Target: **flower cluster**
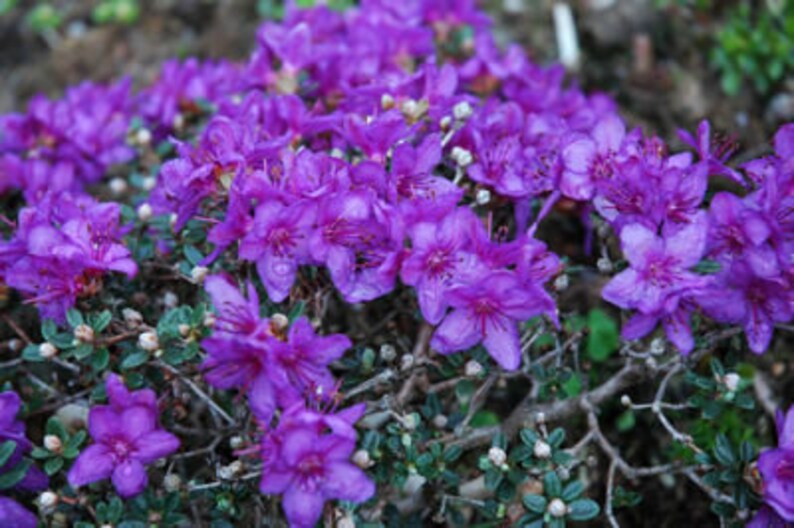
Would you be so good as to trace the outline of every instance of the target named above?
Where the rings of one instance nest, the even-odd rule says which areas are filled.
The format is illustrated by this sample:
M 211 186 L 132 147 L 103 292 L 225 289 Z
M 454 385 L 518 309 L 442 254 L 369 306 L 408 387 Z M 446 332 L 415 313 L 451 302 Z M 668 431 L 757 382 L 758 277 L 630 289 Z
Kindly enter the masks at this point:
M 21 405 L 21 400 L 15 392 L 0 392 L 0 447 L 2 451 L 2 461 L 0 465 L 0 475 L 12 472 L 17 473 L 13 487 L 16 491 L 39 491 L 47 487 L 48 479 L 37 467 L 26 465 L 23 457 L 31 451 L 32 445 L 25 435 L 25 425 L 17 418 Z M 23 507 L 10 497 L 0 496 L 0 523 L 4 526 L 17 526 L 21 528 L 35 528 L 37 524 L 36 516 Z
M 758 470 L 761 476 L 763 484 L 763 497 L 765 505 L 748 526 L 754 528 L 777 526 L 785 526 L 790 522 L 794 521 L 794 406 L 785 415 L 778 410 L 777 419 L 778 447 L 765 450 L 760 455 L 758 461 Z
M 0 242 L 0 280 L 26 294 L 28 301 L 37 303 L 43 317 L 63 322 L 68 309 L 75 304 L 76 299 L 95 295 L 101 289 L 103 275 L 108 272 L 119 272 L 131 277 L 137 273 L 137 267 L 128 250 L 121 242 L 123 231 L 119 225 L 120 207 L 114 203 L 99 203 L 87 195 L 76 193 L 47 193 L 38 204 L 21 209 L 17 228 L 10 240 Z
M 68 473 L 69 484 L 74 488 L 100 480 L 111 478 L 118 494 L 126 498 L 141 494 L 147 486 L 148 478 L 145 466 L 176 451 L 181 443 L 177 437 L 161 428 L 158 423 L 159 414 L 156 394 L 150 388 L 130 392 L 118 376 L 111 374 L 107 379 L 105 387 L 110 405 L 92 406 L 88 418 L 88 430 L 95 443 L 83 450 Z

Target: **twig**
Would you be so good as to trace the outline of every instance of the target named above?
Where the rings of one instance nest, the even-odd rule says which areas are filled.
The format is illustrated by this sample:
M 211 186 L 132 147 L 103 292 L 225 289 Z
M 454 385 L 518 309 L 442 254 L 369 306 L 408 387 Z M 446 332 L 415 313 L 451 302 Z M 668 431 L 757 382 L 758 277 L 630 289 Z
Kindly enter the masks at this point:
M 194 392 L 198 396 L 207 403 L 210 408 L 232 425 L 236 425 L 236 421 L 205 392 L 196 384 L 191 380 L 183 375 L 179 370 L 162 361 L 158 360 L 156 364 L 174 374 Z

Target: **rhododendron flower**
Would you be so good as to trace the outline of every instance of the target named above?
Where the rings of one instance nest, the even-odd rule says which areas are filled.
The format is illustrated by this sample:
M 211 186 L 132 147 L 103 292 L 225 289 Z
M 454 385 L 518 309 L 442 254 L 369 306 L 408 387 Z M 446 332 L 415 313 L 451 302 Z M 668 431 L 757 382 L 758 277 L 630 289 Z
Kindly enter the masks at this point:
M 350 436 L 351 426 L 360 416 L 363 411 L 363 406 L 348 410 L 346 415 L 335 417 L 306 409 L 299 405 L 287 411 L 277 427 L 264 436 L 262 447 L 264 465 L 260 491 L 265 494 L 283 494 L 282 503 L 286 517 L 291 526 L 298 528 L 310 528 L 320 519 L 325 501 L 336 499 L 359 503 L 368 500 L 375 492 L 375 485 L 364 472 L 349 461 L 356 447 L 355 436 Z
M 10 441 L 15 443 L 15 449 L 0 468 L 0 474 L 10 471 L 20 463 L 25 455 L 31 451 L 32 443 L 25 437 L 25 424 L 16 418 L 21 408 L 21 401 L 17 393 L 10 391 L 0 393 L 0 444 Z M 46 488 L 48 481 L 47 476 L 35 466 L 31 466 L 22 479 L 13 488 L 24 491 L 38 491 Z
M 760 454 L 758 461 L 758 467 L 763 483 L 763 496 L 765 503 L 771 507 L 785 521 L 794 521 L 794 407 L 790 407 L 785 415 L 779 410 L 776 419 L 778 438 L 778 447 L 765 450 Z
M 561 192 L 567 197 L 578 200 L 588 200 L 593 197 L 597 186 L 610 179 L 614 176 L 618 159 L 625 135 L 625 126 L 622 120 L 614 115 L 610 115 L 600 120 L 592 130 L 592 136 L 579 138 L 574 140 L 564 148 L 563 155 L 565 166 L 560 183 Z
M 706 120 L 702 120 L 698 126 L 695 138 L 687 130 L 678 130 L 678 135 L 681 140 L 689 146 L 696 150 L 701 159 L 701 163 L 706 166 L 709 175 L 719 175 L 724 176 L 742 185 L 746 184 L 740 173 L 725 164 L 733 153 L 735 146 L 728 141 L 719 141 L 713 149 L 712 147 L 711 134 L 711 124 Z
M 179 438 L 159 427 L 155 393 L 148 388 L 129 393 L 118 376 L 111 374 L 105 384 L 110 404 L 91 407 L 88 418 L 88 429 L 94 443 L 82 451 L 68 473 L 69 485 L 76 487 L 100 480 L 111 478 L 118 494 L 127 499 L 143 492 L 148 482 L 145 466 L 176 451 L 180 446 Z
M 0 496 L 0 525 L 11 528 L 36 528 L 38 525 L 38 518 L 31 512 L 12 499 L 6 497 Z
M 487 351 L 499 365 L 508 370 L 516 370 L 521 363 L 521 353 L 517 323 L 554 310 L 553 300 L 539 287 L 522 284 L 514 273 L 499 270 L 483 276 L 475 283 L 454 288 L 447 294 L 450 306 L 454 308 L 443 320 L 431 339 L 430 345 L 440 353 L 445 354 L 468 349 L 482 342 Z

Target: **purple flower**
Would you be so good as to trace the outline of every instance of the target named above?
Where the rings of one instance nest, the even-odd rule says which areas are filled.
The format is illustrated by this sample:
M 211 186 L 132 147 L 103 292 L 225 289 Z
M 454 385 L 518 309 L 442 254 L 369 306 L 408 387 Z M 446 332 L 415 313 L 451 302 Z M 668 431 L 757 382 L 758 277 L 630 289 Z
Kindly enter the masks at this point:
M 68 473 L 69 485 L 77 487 L 110 477 L 119 495 L 125 498 L 133 497 L 143 492 L 148 482 L 145 466 L 176 451 L 180 446 L 179 438 L 159 427 L 155 393 L 148 388 L 130 393 L 117 375 L 111 373 L 105 385 L 110 404 L 91 407 L 88 419 L 88 429 L 94 443 L 82 451 Z
M 292 527 L 301 528 L 310 528 L 320 519 L 325 501 L 336 499 L 359 503 L 366 501 L 375 494 L 375 485 L 363 471 L 350 462 L 350 458 L 356 446 L 352 422 L 358 419 L 363 408 L 335 417 L 312 411 L 297 406 L 286 412 L 278 427 L 272 430 L 264 437 L 262 447 L 264 466 L 260 489 L 263 494 L 283 494 L 282 503 L 286 517 Z
M 712 150 L 711 129 L 710 123 L 706 120 L 702 120 L 698 126 L 696 137 L 693 137 L 687 130 L 678 130 L 678 137 L 686 144 L 696 150 L 701 159 L 701 163 L 706 166 L 708 175 L 719 175 L 724 176 L 744 186 L 746 184 L 740 173 L 725 165 L 735 149 L 735 144 L 728 140 L 718 141 Z
M 588 200 L 592 198 L 598 186 L 614 177 L 626 133 L 623 121 L 617 115 L 609 115 L 599 120 L 593 129 L 591 136 L 575 138 L 563 149 L 563 156 L 565 167 L 561 177 L 560 188 L 564 196 L 577 200 Z
M 773 509 L 784 521 L 794 521 L 794 406 L 787 411 L 785 416 L 779 410 L 777 416 L 778 447 L 764 450 L 760 455 L 758 461 L 758 467 L 763 483 L 763 496 L 765 503 Z
M 38 518 L 31 512 L 12 499 L 6 497 L 0 496 L 0 524 L 5 527 L 12 528 L 36 528 L 38 525 Z
M 787 522 L 777 514 L 775 510 L 764 504 L 746 526 L 746 528 L 789 528 L 793 525 Z
M 447 294 L 449 304 L 454 308 L 443 320 L 431 339 L 431 346 L 441 353 L 446 354 L 471 348 L 481 342 L 497 363 L 507 370 L 516 370 L 521 362 L 521 353 L 517 323 L 553 310 L 553 301 L 540 287 L 521 283 L 515 274 L 507 271 L 495 271 L 480 277 L 473 284 L 456 287 Z
M 17 393 L 10 391 L 0 393 L 0 445 L 10 441 L 15 444 L 15 448 L 7 460 L 0 468 L 0 475 L 16 467 L 32 449 L 32 443 L 25 437 L 25 424 L 16 418 L 21 408 L 21 401 Z M 39 491 L 47 487 L 48 481 L 47 476 L 35 466 L 31 466 L 23 478 L 13 487 L 21 491 Z

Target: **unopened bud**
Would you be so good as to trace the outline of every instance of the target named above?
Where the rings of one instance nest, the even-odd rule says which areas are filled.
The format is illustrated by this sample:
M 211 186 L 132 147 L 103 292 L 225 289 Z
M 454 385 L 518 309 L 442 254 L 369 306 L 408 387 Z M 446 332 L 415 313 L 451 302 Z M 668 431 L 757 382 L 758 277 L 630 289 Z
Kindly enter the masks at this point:
M 433 425 L 438 429 L 442 429 L 446 427 L 448 423 L 448 417 L 442 414 L 437 414 L 432 420 Z
M 568 507 L 562 500 L 558 498 L 553 498 L 550 502 L 547 508 L 548 513 L 553 517 L 560 518 L 564 517 L 568 512 Z
M 59 498 L 57 494 L 52 491 L 47 490 L 43 492 L 38 496 L 37 501 L 39 507 L 44 510 L 50 510 L 56 506 L 58 502 Z
M 289 320 L 287 316 L 281 313 L 274 313 L 270 318 L 270 324 L 274 331 L 279 332 L 283 331 L 288 328 L 289 324 Z
M 138 346 L 142 349 L 146 351 L 153 352 L 159 349 L 160 346 L 156 332 L 147 331 L 140 334 L 138 340 Z
M 491 200 L 491 194 L 489 190 L 485 189 L 478 189 L 475 197 L 475 201 L 479 206 L 487 205 Z
M 10 351 L 13 352 L 18 352 L 22 350 L 23 348 L 24 343 L 20 339 L 16 338 L 12 338 L 7 342 L 7 346 Z
M 211 312 L 208 312 L 204 315 L 202 323 L 205 327 L 210 328 L 214 327 L 216 323 L 216 318 L 215 314 Z
M 623 394 L 620 399 L 620 403 L 625 407 L 629 407 L 632 405 L 632 401 L 629 395 L 625 394 Z
M 723 380 L 722 380 L 727 390 L 731 392 L 736 392 L 739 386 L 741 378 L 736 372 L 731 372 L 724 375 Z
M 142 128 L 137 131 L 135 138 L 136 141 L 139 145 L 144 146 L 150 144 L 152 139 L 152 135 L 150 131 L 146 128 Z
M 92 343 L 95 337 L 93 328 L 85 324 L 81 324 L 74 328 L 73 334 L 76 340 L 83 343 Z
M 167 492 L 177 492 L 181 487 L 182 481 L 179 475 L 174 473 L 169 473 L 164 477 L 163 482 L 164 487 Z
M 612 262 L 608 258 L 602 257 L 597 260 L 597 267 L 600 273 L 604 274 L 608 274 L 612 272 L 613 268 Z
M 190 325 L 183 323 L 178 325 L 178 330 L 181 337 L 185 338 L 189 336 L 190 334 L 191 329 Z
M 652 340 L 650 346 L 650 353 L 657 356 L 663 354 L 665 350 L 665 339 L 657 337 Z
M 421 113 L 421 108 L 417 101 L 412 99 L 407 99 L 402 103 L 401 110 L 403 114 L 409 117 L 414 118 L 418 117 Z
M 356 528 L 355 520 L 348 514 L 337 520 L 336 525 L 337 528 Z
M 370 455 L 367 450 L 359 449 L 353 455 L 352 459 L 353 463 L 362 469 L 367 469 L 373 465 Z
M 182 129 L 183 128 L 185 124 L 185 120 L 184 116 L 180 113 L 179 113 L 177 114 L 176 114 L 173 120 L 173 127 L 178 130 Z
M 381 106 L 383 110 L 388 110 L 394 107 L 395 101 L 392 95 L 383 93 L 381 97 Z
M 230 480 L 234 478 L 241 472 L 243 468 L 243 463 L 237 460 L 226 466 L 222 466 L 218 469 L 217 474 L 220 479 L 225 480 Z
M 45 448 L 52 452 L 56 453 L 60 452 L 63 446 L 61 439 L 57 436 L 48 434 L 49 435 L 45 435 L 43 442 Z
M 507 455 L 503 449 L 499 447 L 495 446 L 489 449 L 488 454 L 488 460 L 495 466 L 500 467 L 504 465 L 507 459 Z
M 137 211 L 137 215 L 140 221 L 145 222 L 149 220 L 153 214 L 152 206 L 144 202 L 138 207 Z
M 150 191 L 154 189 L 156 185 L 157 180 L 156 177 L 152 176 L 147 176 L 142 179 L 142 186 L 143 190 L 148 191 Z
M 379 350 L 379 354 L 381 359 L 385 362 L 390 362 L 397 358 L 397 353 L 396 348 L 392 345 L 387 343 L 382 345 Z
M 542 440 L 537 440 L 533 447 L 533 453 L 537 458 L 542 459 L 547 459 L 551 457 L 552 451 L 551 446 L 546 442 Z
M 127 327 L 133 329 L 139 327 L 143 322 L 143 317 L 140 312 L 130 308 L 126 308 L 122 310 L 122 316 L 124 320 Z
M 540 412 L 536 413 L 535 418 L 536 423 L 540 425 L 545 424 L 546 420 L 546 417 L 544 412 Z
M 244 444 L 245 443 L 243 438 L 244 437 L 237 435 L 230 437 L 229 444 L 232 449 L 240 449 Z
M 405 354 L 401 357 L 400 366 L 401 370 L 405 371 L 410 369 L 414 366 L 415 360 L 414 356 L 411 354 Z
M 175 293 L 168 291 L 163 296 L 162 301 L 164 306 L 169 309 L 174 308 L 179 305 L 179 298 Z
M 191 271 L 191 278 L 197 283 L 203 283 L 205 279 L 209 273 L 209 269 L 204 266 L 194 266 Z
M 445 131 L 449 129 L 451 125 L 453 119 L 449 116 L 445 116 L 440 119 L 439 124 L 440 128 Z
M 569 287 L 570 281 L 568 274 L 559 274 L 555 279 L 554 283 L 554 287 L 556 291 L 561 292 L 565 290 Z
M 111 192 L 116 196 L 121 195 L 127 191 L 128 185 L 126 181 L 123 178 L 117 177 L 112 179 L 109 183 L 109 187 Z
M 57 355 L 58 350 L 55 346 L 48 342 L 43 342 L 39 347 L 39 353 L 43 358 L 48 359 L 53 357 Z
M 483 367 L 480 363 L 475 360 L 469 360 L 464 367 L 464 372 L 467 377 L 476 377 L 480 375 L 483 371 Z
M 467 120 L 473 114 L 473 110 L 470 104 L 465 101 L 463 101 L 456 104 L 453 108 L 453 114 L 456 120 L 463 121 Z
M 451 157 L 456 164 L 463 168 L 467 167 L 473 163 L 473 155 L 467 150 L 458 146 L 454 146 L 451 152 Z

